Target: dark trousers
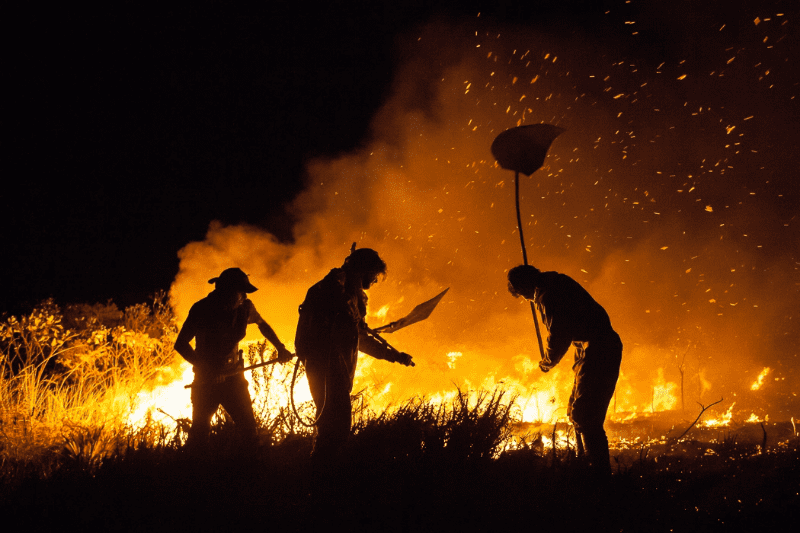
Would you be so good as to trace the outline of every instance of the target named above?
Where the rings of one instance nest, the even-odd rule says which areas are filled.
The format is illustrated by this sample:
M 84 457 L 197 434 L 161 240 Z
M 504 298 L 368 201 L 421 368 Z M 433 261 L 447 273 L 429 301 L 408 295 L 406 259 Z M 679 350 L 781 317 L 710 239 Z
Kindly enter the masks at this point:
M 252 407 L 252 402 L 249 394 L 247 382 L 242 373 L 227 379 L 221 383 L 204 384 L 198 375 L 196 381 L 200 382 L 192 388 L 191 398 L 192 402 L 192 422 L 187 441 L 187 447 L 196 447 L 203 446 L 207 443 L 210 430 L 211 419 L 221 405 L 232 418 L 241 437 L 254 442 L 256 437 L 256 422 Z
M 339 361 L 316 361 L 308 360 L 305 365 L 308 382 L 317 413 L 316 432 L 312 457 L 312 461 L 317 464 L 322 464 L 330 462 L 344 443 L 348 439 L 351 427 L 352 408 L 350 395 L 352 388 L 352 382 L 349 373 L 344 365 Z
M 581 434 L 587 457 L 594 468 L 603 472 L 610 472 L 610 462 L 608 440 L 603 426 L 608 408 L 614 393 L 619 374 L 622 352 L 622 344 L 618 336 L 614 334 L 602 339 L 590 341 L 588 346 L 574 366 L 575 380 L 568 407 L 568 415 L 577 432 Z

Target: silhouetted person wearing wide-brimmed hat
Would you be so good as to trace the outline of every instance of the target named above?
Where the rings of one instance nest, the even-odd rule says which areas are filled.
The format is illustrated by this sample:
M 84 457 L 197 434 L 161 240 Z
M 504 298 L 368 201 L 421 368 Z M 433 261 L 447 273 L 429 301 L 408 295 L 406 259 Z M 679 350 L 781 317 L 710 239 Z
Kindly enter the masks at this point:
M 539 365 L 542 372 L 547 372 L 561 360 L 572 344 L 576 347 L 574 368 L 575 380 L 568 408 L 568 415 L 582 439 L 588 459 L 596 471 L 603 474 L 610 474 L 608 439 L 603 426 L 608 407 L 613 396 L 619 374 L 622 351 L 622 345 L 619 335 L 613 330 L 608 314 L 589 294 L 581 285 L 567 275 L 554 272 L 542 272 L 532 266 L 522 265 L 511 269 L 508 275 L 509 291 L 515 296 L 522 296 L 529 300 L 533 300 L 549 332 L 544 348 L 543 358 Z
M 235 422 L 238 432 L 252 444 L 256 436 L 256 424 L 247 382 L 242 371 L 243 365 L 238 345 L 245 335 L 248 324 L 257 324 L 260 331 L 273 345 L 277 350 L 279 361 L 289 361 L 292 356 L 269 325 L 259 314 L 247 294 L 258 290 L 250 283 L 246 274 L 238 268 L 229 268 L 208 282 L 215 284 L 215 289 L 207 296 L 193 305 L 180 331 L 174 346 L 176 351 L 193 366 L 195 377 L 191 395 L 193 409 L 192 424 L 187 441 L 187 448 L 197 450 L 206 444 L 210 430 L 210 421 L 221 404 Z M 194 349 L 189 343 L 194 337 L 196 344 Z
M 368 329 L 365 321 L 367 298 L 364 290 L 369 289 L 386 270 L 386 264 L 373 249 L 365 248 L 356 250 L 354 246 L 341 268 L 334 268 L 320 281 L 310 288 L 299 310 L 300 315 L 296 335 L 295 345 L 298 358 L 304 363 L 310 388 L 317 412 L 316 431 L 312 460 L 317 467 L 329 464 L 349 435 L 351 427 L 351 394 L 359 350 L 376 358 L 413 366 L 411 355 L 400 352 L 384 342 Z

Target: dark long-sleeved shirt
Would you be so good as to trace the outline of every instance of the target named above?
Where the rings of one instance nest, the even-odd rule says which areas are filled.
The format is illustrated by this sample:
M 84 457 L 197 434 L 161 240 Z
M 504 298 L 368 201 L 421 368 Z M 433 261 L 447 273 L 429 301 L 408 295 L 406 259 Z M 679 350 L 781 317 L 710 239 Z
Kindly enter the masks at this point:
M 335 267 L 319 282 L 310 288 L 300 308 L 300 317 L 296 334 L 295 347 L 301 360 L 315 359 L 329 361 L 331 365 L 344 365 L 352 385 L 359 351 L 366 353 L 376 358 L 395 362 L 399 353 L 378 341 L 367 332 L 365 319 L 367 296 L 363 290 L 347 286 L 345 271 Z
M 200 365 L 210 370 L 222 371 L 228 365 L 236 363 L 239 342 L 245 337 L 247 325 L 255 322 L 254 316 L 259 318 L 251 301 L 247 298 L 237 307 L 227 307 L 223 298 L 214 290 L 206 297 L 193 305 L 176 341 L 176 350 L 193 365 Z M 196 341 L 196 349 L 191 349 L 189 343 L 193 337 Z
M 539 273 L 536 280 L 535 304 L 549 333 L 544 346 L 543 363 L 544 367 L 553 367 L 563 358 L 571 344 L 604 340 L 616 335 L 613 329 L 608 315 L 604 308 L 594 300 L 582 286 L 570 277 L 562 273 L 548 271 Z

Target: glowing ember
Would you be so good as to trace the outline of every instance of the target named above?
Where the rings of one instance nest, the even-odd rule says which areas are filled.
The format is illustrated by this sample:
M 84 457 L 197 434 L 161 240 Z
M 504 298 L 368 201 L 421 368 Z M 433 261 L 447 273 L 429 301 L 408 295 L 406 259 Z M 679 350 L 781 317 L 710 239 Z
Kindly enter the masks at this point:
M 766 366 L 761 372 L 757 378 L 757 380 L 751 385 L 750 389 L 754 391 L 759 390 L 762 386 L 766 377 L 770 373 L 770 368 Z

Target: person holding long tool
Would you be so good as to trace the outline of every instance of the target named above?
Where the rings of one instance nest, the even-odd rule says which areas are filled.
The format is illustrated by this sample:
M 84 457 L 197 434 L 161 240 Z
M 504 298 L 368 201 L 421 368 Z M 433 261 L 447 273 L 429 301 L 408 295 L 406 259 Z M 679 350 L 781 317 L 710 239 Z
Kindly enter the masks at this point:
M 540 369 L 546 373 L 561 360 L 571 344 L 576 347 L 574 384 L 568 407 L 568 415 L 576 430 L 579 454 L 584 450 L 594 470 L 603 475 L 610 474 L 608 439 L 603 426 L 607 410 L 615 389 L 621 362 L 622 344 L 618 334 L 613 330 L 607 313 L 578 283 L 568 276 L 554 272 L 542 272 L 529 265 L 524 237 L 520 207 L 519 174 L 531 175 L 543 166 L 548 150 L 552 143 L 564 130 L 558 126 L 547 124 L 531 124 L 508 129 L 500 133 L 493 142 L 491 150 L 501 167 L 515 172 L 516 217 L 524 264 L 511 269 L 508 275 L 509 290 L 515 297 L 522 296 L 530 301 L 541 358 Z M 542 342 L 534 301 L 549 331 L 546 346 Z
M 193 305 L 177 337 L 174 348 L 186 360 L 193 365 L 195 376 L 191 394 L 192 408 L 192 423 L 186 443 L 187 449 L 194 451 L 202 449 L 207 443 L 211 419 L 221 404 L 235 422 L 238 431 L 247 443 L 254 444 L 256 437 L 256 423 L 238 344 L 245 336 L 248 324 L 256 324 L 263 335 L 277 349 L 277 362 L 288 362 L 294 356 L 284 345 L 270 326 L 260 315 L 247 295 L 258 289 L 249 282 L 248 276 L 239 268 L 229 268 L 208 282 L 215 285 L 215 289 L 204 298 Z M 193 338 L 196 342 L 194 349 L 190 343 Z
M 582 443 L 593 470 L 604 476 L 610 474 L 610 469 L 608 440 L 603 426 L 606 414 L 618 380 L 623 347 L 620 337 L 613 329 L 608 314 L 580 284 L 567 275 L 555 272 L 542 272 L 531 265 L 521 265 L 511 269 L 508 274 L 509 290 L 515 297 L 521 296 L 534 302 L 549 333 L 539 366 L 546 373 L 560 362 L 572 344 L 576 349 L 574 366 L 575 378 L 567 412 Z
M 316 408 L 316 432 L 311 462 L 317 467 L 327 466 L 350 435 L 352 410 L 350 395 L 352 391 L 359 350 L 375 358 L 414 367 L 411 356 L 392 347 L 377 333 L 368 327 L 365 321 L 367 301 L 366 291 L 386 272 L 386 264 L 374 249 L 367 248 L 355 249 L 354 243 L 351 252 L 341 267 L 332 269 L 325 277 L 310 288 L 300 308 L 295 343 L 298 359 L 304 363 L 310 389 Z

